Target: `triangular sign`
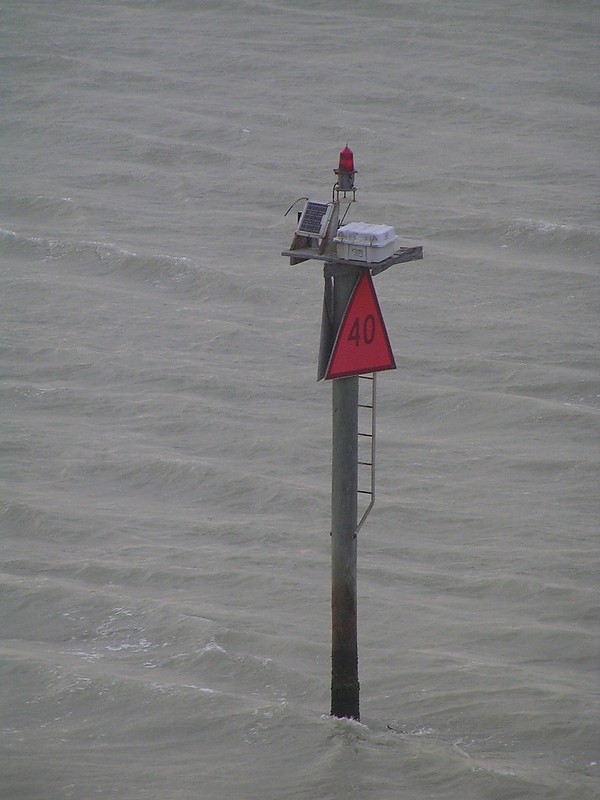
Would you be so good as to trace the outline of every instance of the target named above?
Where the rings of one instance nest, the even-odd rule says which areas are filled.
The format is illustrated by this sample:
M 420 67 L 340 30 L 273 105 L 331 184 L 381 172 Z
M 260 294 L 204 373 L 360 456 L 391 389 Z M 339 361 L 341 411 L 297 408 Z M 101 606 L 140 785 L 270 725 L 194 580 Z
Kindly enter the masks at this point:
M 369 271 L 365 270 L 357 281 L 349 301 L 333 347 L 325 375 L 325 379 L 333 379 L 391 369 L 395 369 L 396 365 L 371 276 Z

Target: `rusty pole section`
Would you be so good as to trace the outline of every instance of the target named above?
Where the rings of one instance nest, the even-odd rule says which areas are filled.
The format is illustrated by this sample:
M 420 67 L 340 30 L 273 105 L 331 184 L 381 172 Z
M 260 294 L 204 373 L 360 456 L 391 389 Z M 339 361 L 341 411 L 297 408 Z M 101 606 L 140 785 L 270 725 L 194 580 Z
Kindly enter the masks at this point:
M 332 380 L 332 529 L 331 533 L 332 559 L 332 659 L 331 716 L 359 719 L 358 647 L 357 642 L 357 536 L 358 440 L 358 375 Z M 333 295 L 334 329 L 338 330 L 360 272 L 358 268 L 347 268 L 334 275 Z

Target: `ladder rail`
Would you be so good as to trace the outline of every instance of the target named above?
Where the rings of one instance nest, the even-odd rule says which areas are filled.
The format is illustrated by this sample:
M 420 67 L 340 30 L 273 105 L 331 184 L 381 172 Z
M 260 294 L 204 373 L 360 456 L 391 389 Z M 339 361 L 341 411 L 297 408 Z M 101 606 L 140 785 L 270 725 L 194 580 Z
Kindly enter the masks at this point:
M 359 375 L 359 379 L 367 380 L 371 381 L 371 404 L 359 403 L 359 408 L 365 408 L 370 409 L 371 424 L 371 428 L 370 432 L 359 432 L 357 436 L 361 437 L 370 438 L 370 461 L 358 461 L 359 466 L 366 466 L 370 467 L 370 485 L 369 489 L 361 489 L 357 488 L 357 494 L 370 495 L 370 500 L 359 521 L 355 531 L 355 536 L 359 532 L 373 507 L 375 502 L 376 474 L 375 467 L 376 445 L 376 372 L 369 375 Z

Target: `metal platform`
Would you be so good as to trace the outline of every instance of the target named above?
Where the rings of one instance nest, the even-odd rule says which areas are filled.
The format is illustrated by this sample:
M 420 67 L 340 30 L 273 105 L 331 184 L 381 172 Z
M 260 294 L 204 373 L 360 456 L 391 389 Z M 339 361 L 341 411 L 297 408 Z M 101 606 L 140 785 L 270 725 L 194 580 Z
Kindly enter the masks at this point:
M 316 260 L 334 265 L 356 267 L 370 269 L 372 274 L 376 275 L 397 264 L 423 259 L 423 247 L 418 245 L 413 247 L 402 247 L 391 256 L 383 261 L 372 263 L 341 258 L 334 252 L 322 253 L 316 248 L 306 248 L 282 251 L 281 255 L 289 257 L 292 266 L 307 260 Z

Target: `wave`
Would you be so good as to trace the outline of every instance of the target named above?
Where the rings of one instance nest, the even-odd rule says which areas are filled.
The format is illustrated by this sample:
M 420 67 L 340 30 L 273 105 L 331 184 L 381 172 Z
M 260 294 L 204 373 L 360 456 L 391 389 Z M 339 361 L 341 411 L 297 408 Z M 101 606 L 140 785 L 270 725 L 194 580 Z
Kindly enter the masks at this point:
M 30 220 L 38 219 L 45 221 L 51 219 L 55 221 L 68 220 L 78 216 L 79 209 L 72 197 L 59 197 L 43 195 L 26 196 L 20 195 L 8 195 L 3 198 L 3 203 L 9 214 L 22 219 L 25 215 Z
M 502 223 L 501 230 L 505 245 L 509 246 L 513 244 L 553 246 L 583 255 L 590 255 L 600 249 L 600 231 L 588 227 L 552 222 L 546 220 L 522 218 Z
M 27 236 L 11 230 L 0 229 L 0 241 L 8 254 L 28 256 L 35 256 L 38 261 L 46 262 L 73 257 L 101 267 L 106 273 L 118 270 L 133 272 L 143 269 L 145 274 L 157 278 L 167 277 L 173 280 L 180 280 L 191 275 L 196 275 L 202 268 L 190 258 L 165 254 L 141 255 L 111 243 L 99 241 L 71 240 L 39 236 Z
M 130 250 L 113 243 L 102 241 L 71 239 L 59 236 L 31 236 L 10 229 L 0 228 L 0 248 L 6 256 L 18 259 L 32 260 L 42 264 L 59 264 L 77 272 L 78 277 L 84 270 L 96 276 L 115 275 L 136 282 L 150 283 L 156 289 L 173 289 L 194 294 L 197 299 L 220 299 L 221 303 L 258 303 L 272 305 L 277 295 L 274 287 L 262 285 L 242 267 L 234 266 L 224 270 L 220 261 L 208 259 L 201 262 L 188 256 L 165 253 L 147 253 Z M 68 204 L 68 197 L 63 201 Z
M 477 215 L 462 217 L 442 225 L 436 230 L 429 234 L 428 238 L 435 241 L 456 240 L 467 243 L 478 239 L 481 243 L 501 248 L 515 249 L 520 247 L 529 250 L 540 250 L 549 253 L 583 259 L 600 257 L 600 230 L 589 226 L 574 225 L 535 218 L 493 219 Z

